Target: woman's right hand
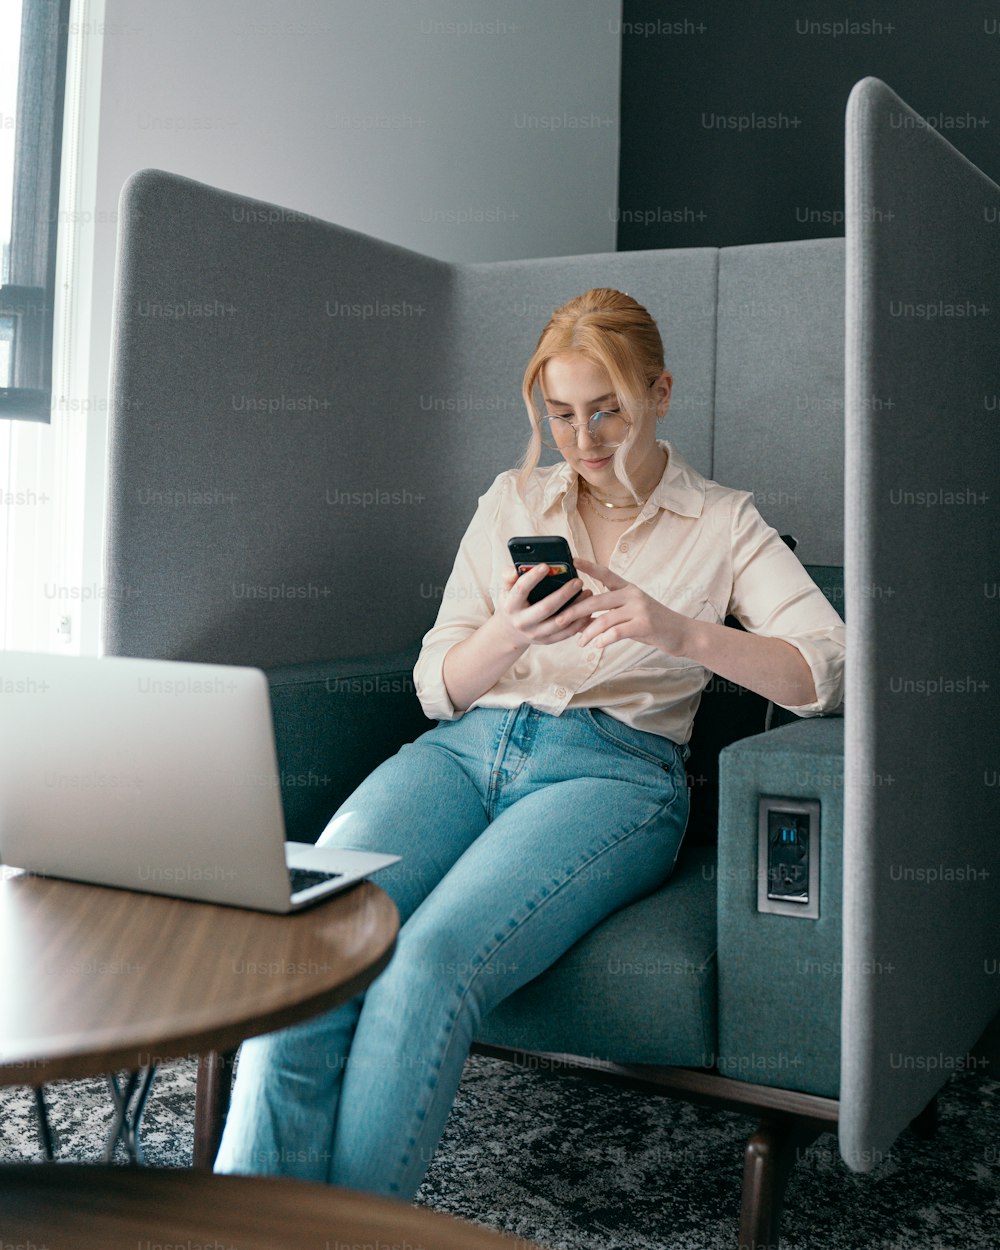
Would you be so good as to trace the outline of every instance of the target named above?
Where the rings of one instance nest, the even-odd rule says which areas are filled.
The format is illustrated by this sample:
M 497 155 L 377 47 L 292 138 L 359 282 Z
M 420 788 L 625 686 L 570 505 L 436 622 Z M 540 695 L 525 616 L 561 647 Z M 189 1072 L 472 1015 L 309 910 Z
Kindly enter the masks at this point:
M 503 575 L 504 588 L 495 612 L 498 623 L 517 645 L 538 644 L 549 644 L 562 641 L 582 631 L 591 622 L 589 616 L 572 620 L 568 624 L 560 620 L 560 611 L 577 592 L 581 592 L 577 603 L 594 595 L 589 589 L 583 589 L 581 579 L 577 577 L 535 604 L 528 603 L 528 593 L 542 581 L 550 569 L 543 562 L 520 576 L 512 566 Z

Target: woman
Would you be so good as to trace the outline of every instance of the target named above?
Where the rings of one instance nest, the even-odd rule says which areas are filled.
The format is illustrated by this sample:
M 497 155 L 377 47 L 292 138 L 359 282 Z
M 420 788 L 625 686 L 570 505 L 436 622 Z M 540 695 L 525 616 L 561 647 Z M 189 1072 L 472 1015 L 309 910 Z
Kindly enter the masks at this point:
M 439 723 L 381 765 L 336 812 L 321 842 L 398 853 L 404 858 L 377 878 L 397 903 L 402 927 L 391 963 L 363 995 L 312 1022 L 244 1044 L 217 1170 L 288 1173 L 405 1198 L 413 1197 L 440 1138 L 478 1022 L 501 1000 L 538 975 L 603 918 L 664 884 L 674 867 L 688 817 L 685 764 L 694 713 L 711 672 L 740 683 L 804 717 L 836 710 L 843 694 L 844 623 L 755 506 L 752 495 L 702 478 L 655 430 L 672 394 L 659 333 L 646 309 L 619 291 L 595 288 L 555 310 L 525 371 L 523 390 L 533 434 L 521 470 L 502 472 L 483 496 L 462 541 L 435 626 L 426 634 L 413 677 L 423 710 Z M 527 594 L 548 572 L 542 565 L 518 578 L 506 549 L 508 537 L 558 533 L 567 538 L 581 576 L 532 606 Z M 560 465 L 537 469 L 543 438 L 562 453 Z M 721 624 L 731 611 L 749 633 Z

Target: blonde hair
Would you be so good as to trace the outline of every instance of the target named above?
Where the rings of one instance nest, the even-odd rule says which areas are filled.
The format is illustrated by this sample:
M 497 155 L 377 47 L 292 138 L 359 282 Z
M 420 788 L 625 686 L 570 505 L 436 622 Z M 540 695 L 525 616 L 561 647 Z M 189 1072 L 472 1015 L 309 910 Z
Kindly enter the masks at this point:
M 523 376 L 522 393 L 532 427 L 530 440 L 518 466 L 517 483 L 523 498 L 528 478 L 538 464 L 542 446 L 540 430 L 542 417 L 535 406 L 533 392 L 544 365 L 555 356 L 576 352 L 606 371 L 623 407 L 632 424 L 625 442 L 615 450 L 612 466 L 619 481 L 638 499 L 638 494 L 624 467 L 626 456 L 635 439 L 636 424 L 647 403 L 652 382 L 664 372 L 663 344 L 657 325 L 645 307 L 628 295 L 612 288 L 593 288 L 556 308 L 542 332 Z

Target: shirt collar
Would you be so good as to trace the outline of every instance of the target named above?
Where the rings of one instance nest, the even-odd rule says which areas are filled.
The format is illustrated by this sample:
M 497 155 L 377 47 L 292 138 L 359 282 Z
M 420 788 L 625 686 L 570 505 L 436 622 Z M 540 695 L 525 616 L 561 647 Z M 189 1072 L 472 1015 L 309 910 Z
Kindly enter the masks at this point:
M 657 444 L 668 452 L 668 460 L 660 480 L 645 504 L 667 509 L 684 516 L 699 517 L 703 511 L 705 492 L 705 479 L 680 454 L 667 439 L 657 439 Z M 563 498 L 563 510 L 567 511 L 575 505 L 578 476 L 566 461 L 553 468 L 544 485 L 541 504 L 542 512 L 547 511 L 558 499 Z

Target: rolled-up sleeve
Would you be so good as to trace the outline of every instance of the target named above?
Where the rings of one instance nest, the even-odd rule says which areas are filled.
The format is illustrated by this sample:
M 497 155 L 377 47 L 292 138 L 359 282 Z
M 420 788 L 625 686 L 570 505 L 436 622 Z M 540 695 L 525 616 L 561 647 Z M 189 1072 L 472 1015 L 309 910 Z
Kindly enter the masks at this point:
M 750 633 L 781 638 L 797 648 L 805 659 L 812 674 L 817 698 L 811 703 L 796 705 L 774 699 L 780 706 L 802 717 L 830 714 L 843 710 L 846 625 L 776 530 L 762 518 L 749 492 L 735 493 L 732 520 L 733 577 L 729 610 Z
M 444 658 L 450 648 L 476 631 L 495 611 L 494 589 L 490 585 L 493 537 L 498 531 L 497 519 L 508 473 L 498 475 L 491 487 L 479 499 L 477 509 L 461 541 L 452 571 L 443 589 L 442 600 L 435 623 L 423 637 L 421 650 L 413 672 L 415 692 L 426 716 L 433 720 L 452 720 L 461 715 L 452 703 L 442 676 Z

